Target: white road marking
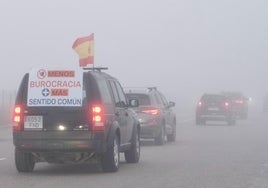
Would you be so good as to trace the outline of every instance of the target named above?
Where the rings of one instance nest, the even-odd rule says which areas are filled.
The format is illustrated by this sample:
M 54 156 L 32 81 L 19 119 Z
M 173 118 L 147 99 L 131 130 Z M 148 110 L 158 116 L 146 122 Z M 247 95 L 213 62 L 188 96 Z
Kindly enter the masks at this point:
M 0 161 L 5 160 L 7 159 L 5 158 L 0 158 Z

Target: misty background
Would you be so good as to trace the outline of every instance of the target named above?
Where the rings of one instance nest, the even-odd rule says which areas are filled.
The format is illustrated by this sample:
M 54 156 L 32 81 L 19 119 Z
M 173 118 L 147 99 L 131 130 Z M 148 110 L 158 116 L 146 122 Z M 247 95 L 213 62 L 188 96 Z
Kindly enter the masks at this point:
M 0 0 L 0 7 L 0 51 L 1 73 L 0 86 L 2 93 L 14 93 L 17 89 L 24 74 L 34 67 L 69 66 L 78 66 L 78 56 L 72 48 L 73 42 L 79 37 L 86 36 L 93 32 L 95 36 L 95 66 L 103 66 L 109 68 L 107 72 L 119 79 L 123 87 L 140 87 L 157 86 L 169 100 L 176 102 L 176 107 L 182 114 L 184 110 L 193 110 L 197 101 L 204 92 L 239 91 L 252 98 L 257 110 L 261 109 L 262 100 L 268 92 L 267 84 L 268 36 L 268 0 L 226 0 L 222 1 L 214 0 L 140 0 L 132 1 L 116 0 L 112 1 L 94 0 L 78 0 L 74 1 L 56 0 L 52 1 L 38 0 Z M 12 100 L 8 94 L 8 97 L 1 97 L 1 105 Z

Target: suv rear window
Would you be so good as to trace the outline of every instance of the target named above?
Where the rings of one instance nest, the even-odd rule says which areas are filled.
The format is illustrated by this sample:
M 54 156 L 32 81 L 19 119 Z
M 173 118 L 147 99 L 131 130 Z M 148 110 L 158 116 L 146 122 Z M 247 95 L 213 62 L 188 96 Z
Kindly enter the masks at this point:
M 220 95 L 205 95 L 202 97 L 202 101 L 209 102 L 219 102 L 224 100 L 224 96 Z
M 98 84 L 101 96 L 103 103 L 110 104 L 114 103 L 113 102 L 112 97 L 111 97 L 109 89 L 105 79 L 101 78 L 103 77 L 98 77 L 98 79 L 96 79 L 96 80 Z
M 149 96 L 145 94 L 126 94 L 129 100 L 130 99 L 135 99 L 139 101 L 139 105 L 145 105 L 143 106 L 150 105 L 151 105 L 151 102 Z

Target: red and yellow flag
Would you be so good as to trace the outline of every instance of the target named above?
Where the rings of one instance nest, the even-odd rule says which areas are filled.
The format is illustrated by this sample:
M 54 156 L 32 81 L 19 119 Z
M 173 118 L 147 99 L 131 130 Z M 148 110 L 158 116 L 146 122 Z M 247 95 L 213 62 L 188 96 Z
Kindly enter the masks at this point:
M 79 65 L 80 67 L 84 67 L 89 64 L 93 64 L 94 62 L 94 33 L 92 33 L 88 36 L 83 37 L 76 39 L 72 47 L 77 53 L 79 57 Z

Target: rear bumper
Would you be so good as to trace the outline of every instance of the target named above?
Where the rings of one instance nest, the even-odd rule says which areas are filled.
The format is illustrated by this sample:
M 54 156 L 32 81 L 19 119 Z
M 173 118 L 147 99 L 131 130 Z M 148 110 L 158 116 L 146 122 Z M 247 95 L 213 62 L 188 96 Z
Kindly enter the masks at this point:
M 225 121 L 229 119 L 229 117 L 224 115 L 199 115 L 198 118 L 206 120 L 217 121 Z
M 229 121 L 236 118 L 235 113 L 225 113 L 221 112 L 223 113 L 197 113 L 196 116 L 197 119 L 205 121 Z
M 156 124 L 154 125 L 141 124 L 140 137 L 143 138 L 154 138 L 158 136 L 160 134 L 161 126 Z
M 95 133 L 93 134 L 89 132 L 78 131 L 62 132 L 47 132 L 25 131 L 23 132 L 13 132 L 13 142 L 15 146 L 21 150 L 25 151 L 34 152 L 91 152 L 102 153 L 106 151 L 107 146 L 104 140 L 104 133 Z

